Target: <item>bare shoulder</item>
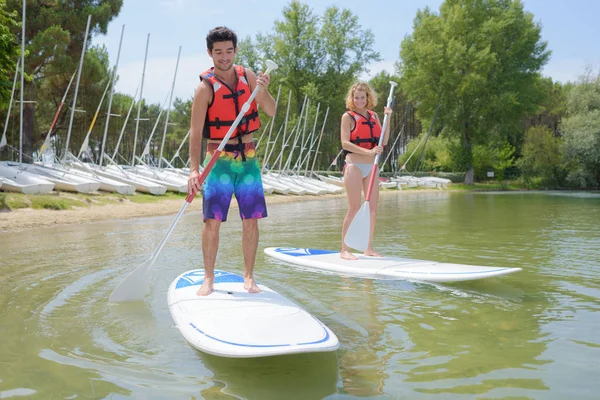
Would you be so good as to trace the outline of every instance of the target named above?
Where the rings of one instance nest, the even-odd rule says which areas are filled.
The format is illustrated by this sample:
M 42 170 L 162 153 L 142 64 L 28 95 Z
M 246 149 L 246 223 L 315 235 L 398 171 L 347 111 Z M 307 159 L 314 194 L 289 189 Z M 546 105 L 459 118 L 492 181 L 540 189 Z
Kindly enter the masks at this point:
M 247 77 L 249 86 L 252 90 L 255 88 L 257 80 L 257 76 L 251 69 L 244 67 L 243 67 Z
M 342 116 L 341 120 L 343 124 L 350 124 L 353 122 L 353 118 L 352 117 L 348 112 L 344 112 Z
M 346 112 L 343 113 L 341 120 L 341 124 L 342 134 L 347 133 L 348 133 L 353 129 L 354 121 L 354 120 L 351 115 Z
M 205 80 L 201 80 L 195 91 L 194 99 L 194 103 L 200 103 L 200 104 L 204 103 L 208 104 L 212 99 L 213 94 L 212 87 Z

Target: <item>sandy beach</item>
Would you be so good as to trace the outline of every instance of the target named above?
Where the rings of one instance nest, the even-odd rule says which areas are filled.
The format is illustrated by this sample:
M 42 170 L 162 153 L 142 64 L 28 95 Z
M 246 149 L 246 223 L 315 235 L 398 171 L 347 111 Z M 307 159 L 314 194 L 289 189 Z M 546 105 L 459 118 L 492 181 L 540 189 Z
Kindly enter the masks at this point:
M 158 200 L 148 203 L 137 203 L 126 199 L 121 202 L 98 205 L 93 204 L 87 207 L 77 207 L 66 210 L 56 210 L 21 208 L 8 212 L 0 212 L 0 232 L 25 230 L 58 225 L 78 224 L 110 220 L 121 220 L 145 217 L 168 215 L 175 215 L 181 208 L 185 199 L 172 199 Z M 345 197 L 345 193 L 340 194 L 316 196 L 298 196 L 270 195 L 266 197 L 267 204 L 275 204 L 304 201 L 318 201 L 331 198 Z M 197 199 L 188 206 L 186 212 L 202 211 L 202 204 L 201 199 Z M 234 198 L 231 204 L 231 208 L 237 208 L 237 204 Z M 395 191 L 387 193 L 398 193 Z

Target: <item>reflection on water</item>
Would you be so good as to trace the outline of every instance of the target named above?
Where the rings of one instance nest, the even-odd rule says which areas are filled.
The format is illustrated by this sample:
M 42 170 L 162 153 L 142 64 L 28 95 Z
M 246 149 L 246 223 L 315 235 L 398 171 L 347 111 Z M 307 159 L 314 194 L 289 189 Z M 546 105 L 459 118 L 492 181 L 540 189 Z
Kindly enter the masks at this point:
M 224 359 L 200 353 L 189 346 L 173 325 L 166 302 L 167 287 L 181 272 L 200 266 L 200 215 L 194 212 L 183 217 L 153 268 L 151 292 L 143 303 L 108 305 L 107 296 L 125 274 L 148 258 L 173 219 L 166 217 L 62 227 L 0 235 L 0 338 L 0 398 L 171 398 L 268 399 L 431 398 L 479 397 L 492 398 L 593 398 L 600 385 L 597 377 L 600 342 L 597 333 L 600 329 L 600 196 L 592 193 L 437 193 L 387 194 L 382 197 L 375 242 L 377 250 L 386 254 L 448 262 L 524 268 L 521 273 L 494 279 L 448 285 L 353 278 L 303 271 L 258 254 L 257 279 L 307 309 L 335 332 L 342 343 L 338 352 L 255 359 Z M 329 200 L 270 206 L 271 217 L 261 222 L 260 247 L 277 246 L 339 248 L 341 222 L 345 213 L 345 199 Z M 234 219 L 223 225 L 218 267 L 242 273 L 240 223 Z

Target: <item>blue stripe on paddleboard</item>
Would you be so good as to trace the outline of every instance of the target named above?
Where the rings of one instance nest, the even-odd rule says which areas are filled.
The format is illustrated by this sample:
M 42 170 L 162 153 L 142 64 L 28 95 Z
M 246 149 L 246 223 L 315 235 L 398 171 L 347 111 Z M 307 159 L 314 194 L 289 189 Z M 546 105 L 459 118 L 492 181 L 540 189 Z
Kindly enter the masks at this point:
M 289 256 L 298 257 L 314 255 L 319 255 L 326 254 L 337 253 L 336 251 L 305 248 L 288 248 L 278 247 L 280 248 L 275 248 L 275 252 L 281 253 Z
M 284 347 L 288 347 L 294 345 L 294 344 L 287 344 L 265 345 L 258 345 L 238 343 L 223 340 L 209 335 L 197 327 L 193 323 L 189 323 L 195 330 L 209 338 L 219 342 L 235 346 L 245 347 L 262 348 Z M 312 342 L 298 343 L 296 344 L 301 346 L 305 345 L 309 345 L 322 343 L 327 341 L 330 337 L 328 332 L 318 320 L 317 321 L 323 328 L 325 332 L 325 337 L 320 340 Z
M 202 284 L 204 280 L 204 270 L 196 270 L 187 273 L 181 277 L 177 282 L 175 289 L 179 289 L 191 286 L 197 286 Z M 215 284 L 220 283 L 225 283 L 229 282 L 236 283 L 244 281 L 243 277 L 237 274 L 232 273 L 225 271 L 215 270 Z
M 509 268 L 500 268 L 502 269 L 497 269 L 488 271 L 484 271 L 462 272 L 429 272 L 425 273 L 419 272 L 408 272 L 406 273 L 415 274 L 439 275 L 465 275 L 476 274 L 478 275 L 485 274 L 502 271 L 509 271 L 513 269 Z

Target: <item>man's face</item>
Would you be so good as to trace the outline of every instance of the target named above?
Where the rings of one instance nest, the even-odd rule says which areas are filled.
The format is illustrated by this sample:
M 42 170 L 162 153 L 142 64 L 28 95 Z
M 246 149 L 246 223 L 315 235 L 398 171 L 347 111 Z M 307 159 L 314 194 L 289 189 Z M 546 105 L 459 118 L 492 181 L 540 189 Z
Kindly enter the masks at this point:
M 227 71 L 232 68 L 237 50 L 237 48 L 234 48 L 232 41 L 227 41 L 223 42 L 217 42 L 213 43 L 212 53 L 209 49 L 208 54 L 213 60 L 215 68 L 221 71 Z

